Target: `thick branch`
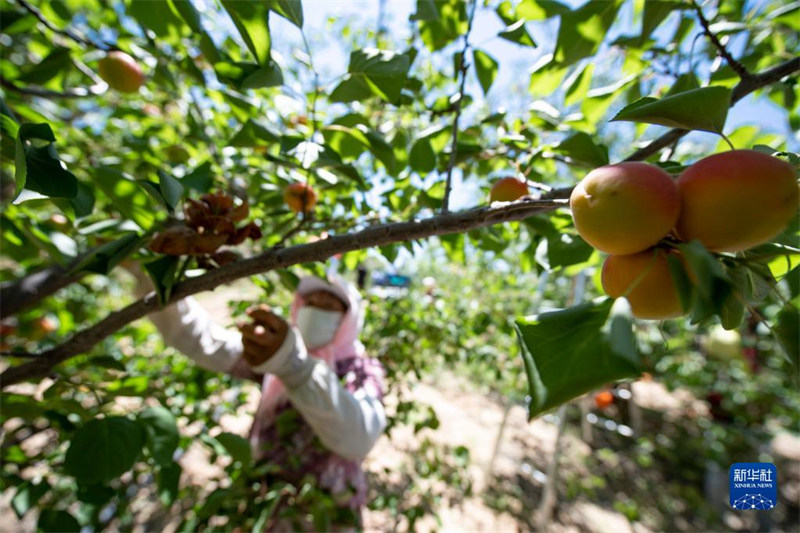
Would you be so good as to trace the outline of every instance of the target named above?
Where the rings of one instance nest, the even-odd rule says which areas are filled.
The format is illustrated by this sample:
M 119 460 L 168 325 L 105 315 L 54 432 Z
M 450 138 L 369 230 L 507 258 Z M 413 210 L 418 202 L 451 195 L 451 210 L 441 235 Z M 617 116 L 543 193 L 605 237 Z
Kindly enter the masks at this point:
M 500 207 L 480 208 L 457 213 L 442 214 L 423 220 L 373 226 L 351 234 L 333 236 L 323 240 L 287 248 L 273 249 L 255 257 L 233 263 L 186 281 L 175 287 L 169 303 L 203 291 L 207 291 L 241 278 L 306 262 L 323 261 L 336 254 L 361 249 L 441 235 L 464 232 L 468 230 L 505 222 L 519 220 L 567 205 L 570 189 L 555 190 L 543 200 L 525 199 Z M 42 354 L 34 360 L 8 369 L 0 375 L 0 389 L 28 379 L 46 377 L 55 365 L 89 350 L 99 342 L 131 322 L 159 309 L 159 304 L 155 293 L 150 293 L 142 299 L 121 310 L 112 313 L 98 323 L 77 333 L 66 342 Z
M 733 89 L 731 99 L 731 107 L 746 96 L 755 91 L 800 71 L 800 57 L 796 57 L 775 67 L 741 80 Z M 688 134 L 691 130 L 677 129 L 672 129 L 635 152 L 625 159 L 625 161 L 633 161 L 644 160 Z
M 446 214 L 449 210 L 449 201 L 452 188 L 452 175 L 456 160 L 457 150 L 457 143 L 459 127 L 459 122 L 462 110 L 462 104 L 464 97 L 467 74 L 469 65 L 467 62 L 467 53 L 469 49 L 469 36 L 471 32 L 473 20 L 478 0 L 472 0 L 471 11 L 468 20 L 468 25 L 467 30 L 464 36 L 464 44 L 461 56 L 461 62 L 459 70 L 455 73 L 460 77 L 460 84 L 459 88 L 458 99 L 455 103 L 455 115 L 453 120 L 451 150 L 448 166 L 446 179 L 445 192 L 442 205 L 442 212 Z
M 709 22 L 704 15 L 700 6 L 695 0 L 693 4 L 704 33 L 707 36 L 719 53 L 742 80 L 751 78 L 752 74 L 738 61 L 734 59 L 716 35 L 711 31 Z

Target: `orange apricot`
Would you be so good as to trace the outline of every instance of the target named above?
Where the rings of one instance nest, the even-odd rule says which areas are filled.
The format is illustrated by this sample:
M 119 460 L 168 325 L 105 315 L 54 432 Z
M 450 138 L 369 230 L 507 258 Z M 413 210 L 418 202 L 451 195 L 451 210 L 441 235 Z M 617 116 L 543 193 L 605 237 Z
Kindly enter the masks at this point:
M 134 58 L 124 52 L 118 51 L 111 51 L 98 62 L 98 74 L 111 88 L 121 92 L 131 93 L 137 92 L 144 83 L 145 79 L 144 75 L 140 67 Z
M 704 158 L 687 168 L 680 176 L 677 181 L 681 202 L 681 212 L 676 228 L 679 237 L 687 241 L 697 239 L 710 250 L 718 252 L 734 252 L 748 249 L 768 241 L 781 232 L 796 214 L 800 197 L 795 170 L 790 164 L 775 157 L 753 150 L 733 150 Z
M 284 190 L 284 199 L 286 203 L 293 212 L 298 213 L 304 211 L 307 213 L 313 210 L 317 201 L 317 195 L 313 188 L 309 185 L 304 183 L 293 183 Z
M 659 320 L 673 318 L 682 315 L 683 311 L 676 286 L 669 269 L 667 257 L 670 253 L 679 256 L 678 252 L 668 251 L 656 248 L 634 254 L 609 256 L 604 263 L 601 274 L 601 282 L 605 293 L 614 298 L 626 297 L 631 305 L 632 314 L 637 318 Z
M 512 177 L 506 177 L 496 180 L 490 191 L 490 202 L 500 201 L 505 202 L 514 201 L 529 194 L 528 186 L 525 181 Z
M 570 198 L 570 205 L 576 229 L 583 239 L 597 249 L 611 254 L 622 255 L 640 252 L 656 244 L 670 232 L 678 219 L 680 204 L 677 187 L 669 174 L 656 166 L 639 162 L 624 162 L 597 168 L 589 173 L 574 189 Z

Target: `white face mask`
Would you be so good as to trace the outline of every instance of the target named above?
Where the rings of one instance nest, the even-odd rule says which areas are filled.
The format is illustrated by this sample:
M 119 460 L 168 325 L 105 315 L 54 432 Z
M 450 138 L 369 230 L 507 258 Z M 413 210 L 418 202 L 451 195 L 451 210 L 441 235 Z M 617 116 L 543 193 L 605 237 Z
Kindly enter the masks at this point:
M 330 311 L 324 310 L 311 306 L 304 306 L 297 310 L 297 316 L 296 325 L 300 332 L 308 349 L 315 349 L 330 343 L 333 339 L 341 323 L 344 313 L 340 311 Z

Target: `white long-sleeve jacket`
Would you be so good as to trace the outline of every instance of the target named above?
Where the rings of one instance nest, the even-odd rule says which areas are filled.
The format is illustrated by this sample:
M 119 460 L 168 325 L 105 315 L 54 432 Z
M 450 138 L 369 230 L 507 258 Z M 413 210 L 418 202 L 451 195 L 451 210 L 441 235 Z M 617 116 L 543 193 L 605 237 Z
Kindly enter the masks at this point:
M 384 408 L 379 398 L 369 395 L 364 390 L 352 393 L 345 389 L 333 369 L 325 362 L 309 355 L 299 332 L 291 327 L 283 344 L 273 356 L 260 366 L 250 368 L 254 378 L 267 374 L 276 375 L 285 386 L 291 403 L 303 417 L 326 448 L 345 459 L 359 461 L 365 457 L 387 425 Z M 215 324 L 206 310 L 194 299 L 189 297 L 149 316 L 168 344 L 192 359 L 200 366 L 212 371 L 229 373 L 245 364 L 242 358 L 243 348 L 240 332 Z

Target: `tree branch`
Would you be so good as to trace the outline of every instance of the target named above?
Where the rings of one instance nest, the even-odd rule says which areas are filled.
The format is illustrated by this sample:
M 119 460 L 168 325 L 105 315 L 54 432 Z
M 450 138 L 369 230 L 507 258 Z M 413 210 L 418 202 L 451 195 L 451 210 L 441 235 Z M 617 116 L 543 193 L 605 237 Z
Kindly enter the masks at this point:
M 46 98 L 81 98 L 99 95 L 105 92 L 106 85 L 93 85 L 87 88 L 76 88 L 61 92 L 37 87 L 22 87 L 0 76 L 0 86 L 18 93 Z
M 114 49 L 114 47 L 105 43 L 99 44 L 83 36 L 77 34 L 68 29 L 63 29 L 59 28 L 46 19 L 40 11 L 26 0 L 16 0 L 22 7 L 33 15 L 40 22 L 53 32 L 66 37 L 84 46 L 101 50 L 106 51 Z
M 800 57 L 796 57 L 758 74 L 753 74 L 739 82 L 733 89 L 731 99 L 731 107 L 740 100 L 755 91 L 778 81 L 788 76 L 800 71 Z M 689 130 L 675 128 L 670 130 L 647 145 L 631 154 L 625 161 L 637 161 L 645 159 L 678 140 L 690 132 Z
M 48 296 L 80 279 L 81 275 L 70 275 L 67 269 L 60 266 L 52 266 L 33 273 L 19 280 L 0 284 L 0 320 L 16 314 L 25 309 L 29 308 Z
M 733 58 L 719 39 L 710 29 L 709 21 L 705 17 L 700 6 L 696 0 L 693 0 L 692 4 L 697 14 L 704 33 L 707 36 L 719 53 L 742 80 L 748 79 L 754 76 L 740 62 Z
M 464 97 L 466 78 L 469 65 L 467 61 L 467 53 L 469 49 L 469 36 L 471 32 L 476 7 L 478 0 L 472 0 L 471 9 L 468 19 L 468 25 L 466 33 L 464 35 L 464 44 L 461 56 L 461 60 L 460 69 L 456 72 L 460 77 L 459 97 L 455 105 L 455 115 L 453 120 L 451 150 L 447 172 L 445 191 L 441 211 L 445 213 L 449 212 L 449 202 L 452 186 L 452 175 L 455 164 L 457 152 L 457 143 L 459 127 L 459 122 L 462 110 L 462 104 Z
M 289 247 L 269 250 L 257 256 L 230 264 L 175 286 L 169 304 L 194 294 L 212 289 L 240 278 L 308 262 L 323 261 L 336 254 L 354 250 L 454 233 L 522 219 L 568 205 L 569 188 L 555 190 L 541 199 L 526 198 L 500 207 L 484 207 L 456 213 L 441 214 L 424 220 L 376 225 L 354 233 L 334 236 L 316 242 Z M 98 323 L 79 332 L 62 344 L 41 354 L 34 360 L 6 369 L 0 376 L 0 389 L 33 378 L 41 378 L 50 374 L 55 365 L 88 351 L 100 341 L 130 323 L 160 308 L 156 293 L 152 293 L 121 310 L 111 313 Z

